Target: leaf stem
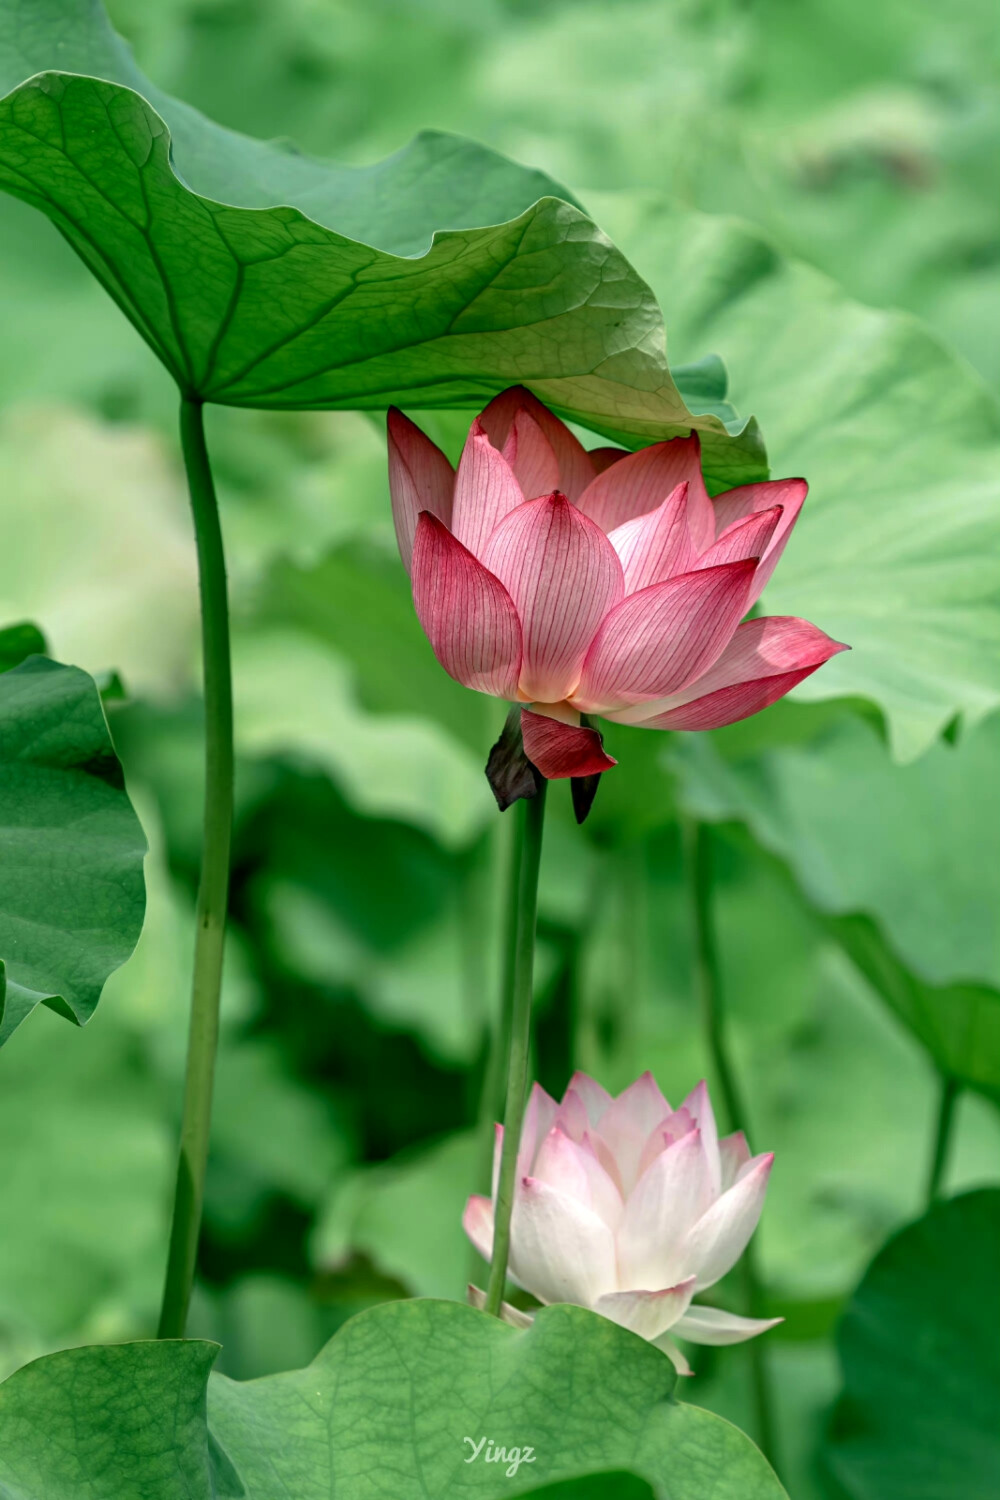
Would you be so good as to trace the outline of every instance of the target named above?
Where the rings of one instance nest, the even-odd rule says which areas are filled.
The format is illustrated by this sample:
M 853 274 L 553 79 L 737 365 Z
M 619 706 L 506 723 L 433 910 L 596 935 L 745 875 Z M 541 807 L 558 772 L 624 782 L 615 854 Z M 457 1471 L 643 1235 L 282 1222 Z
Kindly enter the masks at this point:
M 933 1145 L 933 1149 L 927 1181 L 926 1196 L 927 1208 L 931 1207 L 939 1198 L 947 1165 L 952 1132 L 955 1118 L 955 1108 L 960 1091 L 958 1082 L 950 1075 L 942 1075 L 940 1081 L 940 1096 Z
M 547 783 L 542 781 L 536 796 L 518 802 L 505 931 L 503 1016 L 499 1035 L 507 1041 L 507 1083 L 502 1151 L 496 1200 L 493 1250 L 485 1305 L 487 1311 L 499 1317 L 506 1277 L 517 1162 L 526 1091 L 529 1060 L 538 885 Z
M 184 397 L 181 404 L 180 432 L 193 516 L 198 562 L 202 628 L 205 723 L 204 837 L 196 914 L 196 933 L 189 1034 L 179 1156 L 169 1251 L 158 1338 L 183 1337 L 194 1277 L 202 1213 L 218 1031 L 233 812 L 234 751 L 229 623 L 225 559 L 215 491 L 205 440 L 202 402 Z
M 706 1039 L 730 1131 L 742 1130 L 749 1136 L 747 1111 L 728 1046 L 713 905 L 712 836 L 709 827 L 693 818 L 684 818 L 681 828 L 694 943 L 694 981 Z M 747 1345 L 758 1445 L 776 1470 L 776 1435 L 772 1385 L 766 1347 L 760 1339 L 753 1339 Z M 745 1312 L 750 1316 L 763 1316 L 764 1297 L 753 1241 L 745 1249 L 740 1268 Z

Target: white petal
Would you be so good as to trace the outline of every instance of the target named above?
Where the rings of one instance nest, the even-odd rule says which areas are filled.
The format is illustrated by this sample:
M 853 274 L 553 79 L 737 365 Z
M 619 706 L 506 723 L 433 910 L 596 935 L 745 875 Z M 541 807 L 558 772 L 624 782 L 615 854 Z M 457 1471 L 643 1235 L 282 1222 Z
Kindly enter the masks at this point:
M 624 1207 L 622 1197 L 615 1183 L 601 1164 L 588 1140 L 586 1148 L 570 1139 L 558 1125 L 550 1131 L 537 1155 L 533 1176 L 573 1198 L 592 1210 L 614 1231 L 620 1222 Z
M 721 1187 L 724 1192 L 735 1183 L 743 1168 L 750 1162 L 751 1156 L 745 1134 L 741 1131 L 737 1131 L 719 1140 L 721 1175 Z
M 697 1273 L 699 1290 L 714 1284 L 734 1265 L 745 1248 L 758 1222 L 773 1161 L 773 1153 L 754 1158 L 737 1182 L 723 1194 L 702 1216 L 689 1232 L 682 1248 L 683 1263 Z
M 576 1071 L 570 1081 L 563 1099 L 572 1091 L 584 1104 L 591 1124 L 596 1124 L 612 1102 L 612 1096 L 597 1082 L 581 1071 Z
M 657 1289 L 677 1283 L 697 1267 L 684 1256 L 685 1241 L 711 1201 L 708 1166 L 700 1133 L 694 1129 L 662 1153 L 645 1172 L 626 1202 L 625 1212 L 617 1238 L 620 1280 L 623 1286 Z
M 692 1342 L 705 1345 L 722 1346 L 743 1342 L 781 1323 L 783 1318 L 765 1319 L 752 1319 L 711 1307 L 691 1306 L 673 1327 L 673 1333 Z
M 694 1373 L 690 1365 L 682 1352 L 668 1333 L 655 1341 L 656 1346 L 669 1357 L 674 1366 L 678 1376 L 689 1377 Z
M 529 1177 L 523 1180 L 516 1193 L 512 1225 L 510 1267 L 518 1282 L 545 1303 L 570 1302 L 590 1308 L 600 1296 L 615 1289 L 617 1283 L 613 1234 L 595 1212 L 546 1184 Z
M 627 1291 L 608 1294 L 598 1299 L 593 1310 L 644 1338 L 651 1341 L 659 1338 L 677 1323 L 689 1306 L 694 1290 L 695 1278 L 691 1277 L 675 1286 L 658 1291 Z
M 717 1126 L 706 1082 L 702 1079 L 680 1106 L 689 1112 L 700 1130 L 708 1162 L 713 1193 L 715 1196 L 721 1191 L 721 1169 Z
M 516 1328 L 523 1329 L 530 1327 L 534 1319 L 534 1315 L 517 1308 L 502 1300 L 500 1310 L 500 1314 L 503 1321 Z M 470 1306 L 481 1310 L 485 1309 L 486 1301 L 486 1293 L 481 1289 L 469 1283 L 467 1287 L 467 1301 Z
M 530 1174 L 537 1151 L 554 1123 L 558 1107 L 556 1103 L 540 1085 L 535 1083 L 532 1088 L 524 1114 L 518 1155 L 517 1172 L 518 1180 Z

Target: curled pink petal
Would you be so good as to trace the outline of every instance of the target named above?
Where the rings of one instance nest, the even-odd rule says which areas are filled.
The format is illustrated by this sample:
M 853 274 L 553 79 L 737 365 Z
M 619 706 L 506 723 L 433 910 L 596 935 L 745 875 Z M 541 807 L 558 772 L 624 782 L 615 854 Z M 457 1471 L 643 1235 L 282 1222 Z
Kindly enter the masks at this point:
M 417 615 L 440 664 L 453 677 L 467 687 L 504 699 L 516 696 L 522 654 L 520 625 L 514 605 L 503 585 L 434 517 L 424 511 L 418 520 L 412 564 L 413 597 Z
M 623 597 L 624 585 L 621 565 L 609 539 L 559 492 L 522 504 L 502 520 L 488 541 L 483 560 L 491 572 L 503 583 L 518 610 L 523 634 L 523 654 L 519 690 L 522 700 L 558 704 L 577 686 L 585 654 L 603 617 Z
M 695 1277 L 691 1277 L 674 1286 L 656 1291 L 625 1291 L 607 1294 L 595 1304 L 594 1311 L 650 1341 L 656 1340 L 676 1325 L 689 1306 L 694 1290 Z
M 545 715 L 522 709 L 521 721 L 525 755 L 546 779 L 561 779 L 599 774 L 614 767 L 618 763 L 604 752 L 600 732 L 581 725 L 572 726 Z
M 455 480 L 451 528 L 455 536 L 478 558 L 482 559 L 488 538 L 502 519 L 524 501 L 524 495 L 505 456 L 494 448 L 477 418 L 472 424 L 463 450 Z
M 712 502 L 715 518 L 716 538 L 720 536 L 738 520 L 779 505 L 783 508 L 781 518 L 761 559 L 755 581 L 751 603 L 759 596 L 774 571 L 800 513 L 808 488 L 806 480 L 795 478 L 747 485 L 719 494 Z
M 761 1319 L 748 1318 L 716 1308 L 698 1305 L 689 1307 L 673 1327 L 673 1333 L 694 1343 L 717 1346 L 730 1345 L 748 1340 L 783 1322 L 783 1318 Z
M 558 462 L 551 444 L 528 409 L 521 409 L 516 415 L 502 451 L 516 478 L 524 499 L 532 499 L 554 492 L 560 488 L 560 474 Z
M 794 617 L 774 616 L 754 619 L 740 624 L 726 647 L 710 669 L 680 692 L 613 716 L 624 721 L 658 729 L 703 730 L 718 728 L 754 714 L 778 700 L 832 656 L 847 648 L 808 622 Z
M 675 575 L 689 571 L 698 564 L 690 538 L 687 510 L 688 482 L 677 485 L 657 509 L 624 523 L 608 535 L 622 563 L 627 596 Z
M 677 692 L 706 671 L 726 647 L 746 609 L 755 566 L 753 559 L 707 568 L 664 581 L 627 598 L 606 616 L 585 660 L 582 675 L 571 701 L 585 712 L 607 713 Z
M 759 561 L 766 551 L 783 513 L 779 505 L 733 523 L 701 556 L 694 566 L 701 568 L 752 558 Z
M 492 443 L 500 450 L 504 447 L 518 413 L 525 412 L 536 422 L 553 450 L 559 468 L 559 480 L 548 489 L 557 488 L 574 501 L 591 480 L 595 471 L 589 455 L 568 427 L 524 386 L 510 387 L 491 401 L 481 414 L 480 420 Z
M 398 409 L 393 407 L 387 414 L 388 462 L 390 492 L 396 536 L 404 566 L 410 571 L 414 539 L 419 513 L 426 510 L 448 525 L 450 521 L 455 474 L 450 462 L 436 445 Z
M 697 1273 L 699 1290 L 711 1286 L 730 1270 L 744 1250 L 758 1222 L 773 1162 L 773 1153 L 754 1158 L 742 1176 L 707 1209 L 689 1231 L 681 1248 L 682 1261 Z
M 659 507 L 679 482 L 687 482 L 689 487 L 688 503 L 692 542 L 697 552 L 705 550 L 715 538 L 715 517 L 702 479 L 699 438 L 694 435 L 655 444 L 619 459 L 592 480 L 576 502 L 607 533 L 635 518 Z

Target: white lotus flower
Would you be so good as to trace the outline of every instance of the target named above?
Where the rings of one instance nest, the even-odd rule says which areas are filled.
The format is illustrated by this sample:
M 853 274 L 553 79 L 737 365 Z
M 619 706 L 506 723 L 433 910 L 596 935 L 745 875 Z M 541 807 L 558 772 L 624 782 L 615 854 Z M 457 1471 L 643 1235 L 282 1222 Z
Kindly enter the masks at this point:
M 527 1106 L 518 1159 L 509 1266 L 510 1278 L 545 1303 L 567 1302 L 587 1307 L 655 1343 L 669 1355 L 680 1373 L 691 1373 L 671 1334 L 695 1343 L 721 1345 L 742 1342 L 774 1326 L 781 1319 L 752 1319 L 691 1302 L 695 1294 L 723 1278 L 742 1254 L 760 1217 L 773 1154 L 751 1156 L 742 1131 L 719 1140 L 707 1088 L 702 1081 L 674 1111 L 648 1071 L 615 1099 L 590 1077 L 577 1072 L 559 1104 L 536 1084 Z M 488 1260 L 493 1249 L 494 1201 L 474 1194 L 468 1202 L 462 1222 L 475 1248 Z M 494 1170 L 494 1199 L 503 1131 L 498 1125 Z

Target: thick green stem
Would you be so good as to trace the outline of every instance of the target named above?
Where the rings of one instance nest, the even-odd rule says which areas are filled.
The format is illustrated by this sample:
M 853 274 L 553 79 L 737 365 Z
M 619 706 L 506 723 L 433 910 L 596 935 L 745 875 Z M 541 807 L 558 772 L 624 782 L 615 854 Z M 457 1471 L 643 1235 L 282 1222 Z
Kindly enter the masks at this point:
M 494 1239 L 485 1310 L 499 1317 L 506 1277 L 518 1151 L 525 1101 L 530 1050 L 531 1012 L 538 884 L 547 783 L 543 781 L 535 797 L 518 802 L 516 812 L 518 819 L 511 870 L 505 938 L 505 986 L 500 1034 L 507 1042 L 507 1086 L 504 1119 L 504 1134 L 495 1211 Z
M 933 1145 L 933 1151 L 928 1176 L 926 1193 L 927 1207 L 932 1206 L 940 1196 L 942 1184 L 947 1165 L 950 1145 L 955 1116 L 955 1108 L 959 1093 L 959 1085 L 955 1079 L 947 1075 L 941 1077 L 941 1091 Z
M 742 1130 L 749 1135 L 748 1116 L 728 1046 L 713 908 L 712 836 L 707 826 L 688 818 L 682 828 L 688 893 L 691 907 L 694 948 L 694 977 L 704 1031 L 729 1130 Z M 776 1437 L 772 1388 L 766 1346 L 758 1339 L 749 1341 L 748 1348 L 758 1444 L 769 1461 L 776 1468 Z M 744 1310 L 748 1316 L 764 1316 L 762 1285 L 757 1266 L 753 1241 L 744 1252 L 741 1264 Z
M 224 552 L 215 491 L 205 442 L 202 403 L 183 398 L 179 426 L 194 523 L 198 561 L 202 627 L 205 727 L 204 829 L 201 872 L 196 909 L 196 933 L 190 1023 L 179 1156 L 169 1251 L 158 1337 L 183 1337 L 194 1276 L 202 1212 L 218 1032 L 233 812 L 233 727 L 228 605 Z

